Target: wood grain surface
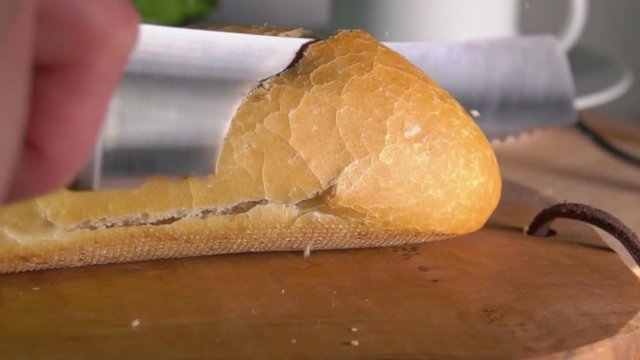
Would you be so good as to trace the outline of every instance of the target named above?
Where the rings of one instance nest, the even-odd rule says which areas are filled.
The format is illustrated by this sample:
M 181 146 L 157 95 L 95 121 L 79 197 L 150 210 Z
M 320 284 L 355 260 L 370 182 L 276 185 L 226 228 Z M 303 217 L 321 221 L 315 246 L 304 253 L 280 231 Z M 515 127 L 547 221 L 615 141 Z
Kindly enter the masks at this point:
M 604 150 L 579 131 L 572 127 L 561 127 L 536 130 L 528 134 L 524 134 L 513 140 L 506 141 L 495 146 L 503 177 L 519 182 L 560 201 L 581 202 L 600 208 L 615 215 L 638 234 L 640 234 L 640 168 L 622 160 Z M 640 122 L 625 121 L 594 114 L 585 114 L 583 120 L 587 125 L 611 143 L 636 157 L 640 157 Z M 599 235 L 611 246 L 624 255 L 625 262 L 640 276 L 640 270 L 611 237 L 601 231 Z
M 522 228 L 536 211 L 551 201 L 524 187 L 507 182 L 501 204 L 489 227 L 468 236 L 414 246 L 346 251 L 313 252 L 306 260 L 301 253 L 282 253 L 217 256 L 6 275 L 0 276 L 0 357 L 9 359 L 32 358 L 220 358 L 285 358 L 302 359 L 353 358 L 396 359 L 525 358 L 529 357 L 634 359 L 640 357 L 640 282 L 613 251 L 606 250 L 590 228 L 577 222 L 562 222 L 554 226 L 559 235 L 545 239 L 523 236 Z

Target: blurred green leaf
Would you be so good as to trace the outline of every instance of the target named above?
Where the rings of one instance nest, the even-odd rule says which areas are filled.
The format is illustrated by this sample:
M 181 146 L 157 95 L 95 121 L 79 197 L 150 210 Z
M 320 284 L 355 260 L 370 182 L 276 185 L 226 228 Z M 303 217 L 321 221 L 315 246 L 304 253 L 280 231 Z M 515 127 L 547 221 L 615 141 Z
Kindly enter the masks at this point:
M 179 25 L 187 23 L 188 21 L 205 15 L 217 5 L 217 0 L 132 0 L 132 2 L 137 9 L 144 23 L 168 25 Z

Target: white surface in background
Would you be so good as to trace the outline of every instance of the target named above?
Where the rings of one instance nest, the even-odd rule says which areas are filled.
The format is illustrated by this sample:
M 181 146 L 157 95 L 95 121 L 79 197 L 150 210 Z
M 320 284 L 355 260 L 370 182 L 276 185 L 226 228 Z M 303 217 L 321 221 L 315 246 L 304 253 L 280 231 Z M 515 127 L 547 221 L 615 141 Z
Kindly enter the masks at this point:
M 620 68 L 621 75 L 618 80 L 603 88 L 595 92 L 576 97 L 574 104 L 576 109 L 580 111 L 583 110 L 591 109 L 605 105 L 625 95 L 633 85 L 634 81 L 634 74 L 630 67 L 624 63 L 621 62 L 617 63 L 612 63 L 611 66 Z M 574 77 L 587 76 L 590 74 L 574 73 Z
M 283 27 L 302 27 L 313 30 L 323 29 L 330 24 L 331 16 L 331 0 L 219 0 L 219 5 L 211 15 L 207 17 L 207 21 L 215 24 L 234 25 L 254 25 L 267 23 L 271 25 Z
M 595 0 L 591 2 L 589 18 L 584 34 L 578 43 L 584 46 L 605 54 L 613 60 L 620 61 L 627 64 L 633 73 L 640 74 L 640 49 L 637 38 L 640 33 L 640 0 Z M 523 20 L 522 27 L 525 32 L 538 32 L 542 29 L 559 29 L 565 12 L 566 2 L 555 0 L 524 0 L 523 5 Z M 623 117 L 640 122 L 640 85 L 637 79 L 622 97 L 597 109 L 604 114 Z M 627 85 L 629 81 L 624 81 L 617 89 Z
M 509 37 L 518 35 L 519 13 L 519 0 L 484 0 L 480 1 L 458 0 L 397 0 L 393 1 L 385 0 L 336 0 L 332 1 L 333 11 L 332 28 L 362 28 L 378 38 L 387 41 L 412 41 L 445 42 Z

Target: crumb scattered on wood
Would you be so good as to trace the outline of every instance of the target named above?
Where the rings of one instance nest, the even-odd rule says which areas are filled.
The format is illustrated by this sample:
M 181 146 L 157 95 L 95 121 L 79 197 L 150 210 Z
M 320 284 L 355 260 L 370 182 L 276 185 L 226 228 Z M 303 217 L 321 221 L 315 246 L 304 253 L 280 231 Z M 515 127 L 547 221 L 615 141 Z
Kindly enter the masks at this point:
M 138 327 L 140 324 L 141 323 L 139 319 L 134 319 L 131 323 L 131 327 L 134 328 Z
M 285 289 L 282 289 L 281 292 L 283 294 L 285 294 Z
M 351 332 L 357 332 L 358 330 L 358 328 L 354 327 L 352 327 L 350 328 Z
M 359 346 L 359 340 L 351 340 L 349 343 L 350 345 L 355 347 Z
M 474 109 L 473 109 L 469 111 L 472 116 L 472 117 L 476 118 L 481 116 L 480 112 L 478 110 Z
M 39 291 L 40 289 L 40 287 L 34 287 L 33 286 L 32 291 Z
M 310 257 L 311 255 L 312 246 L 311 243 L 308 243 L 304 249 L 303 253 L 303 257 L 306 259 Z
M 292 338 L 291 341 L 292 344 L 296 344 L 297 342 L 298 341 L 294 338 Z

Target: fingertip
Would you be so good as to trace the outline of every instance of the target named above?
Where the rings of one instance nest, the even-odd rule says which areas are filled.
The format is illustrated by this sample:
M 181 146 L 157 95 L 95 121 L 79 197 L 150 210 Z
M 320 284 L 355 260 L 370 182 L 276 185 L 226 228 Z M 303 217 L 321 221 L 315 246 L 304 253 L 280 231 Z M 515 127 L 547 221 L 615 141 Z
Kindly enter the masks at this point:
M 48 156 L 51 151 L 45 151 L 36 144 L 32 144 L 27 141 L 24 148 L 17 168 L 6 200 L 12 202 L 47 193 L 63 186 L 69 181 L 69 174 L 75 172 L 75 164 L 63 161 L 59 158 L 52 158 Z
M 98 48 L 103 50 L 100 52 L 108 54 L 112 57 L 125 57 L 129 54 L 137 39 L 139 28 L 140 18 L 137 12 L 131 4 L 129 0 L 121 0 L 117 1 L 101 1 L 96 4 L 99 12 L 99 20 L 94 21 L 93 29 L 96 33 L 92 36 L 97 40 L 100 45 Z
M 66 63 L 71 60 L 75 61 L 82 60 L 88 57 L 102 57 L 106 60 L 118 60 L 125 56 L 135 44 L 139 26 L 139 15 L 129 0 L 90 1 L 82 0 L 67 0 L 63 1 L 43 0 L 38 3 L 37 16 L 38 30 L 36 38 L 36 65 Z M 83 51 L 83 57 L 78 57 L 79 48 Z
M 92 150 L 111 97 L 118 83 L 129 54 L 136 42 L 139 26 L 139 16 L 128 0 L 91 1 L 79 0 L 67 0 L 63 2 L 43 0 L 39 2 L 34 69 L 35 73 L 31 103 L 31 116 L 21 155 L 14 173 L 7 200 L 13 201 L 48 192 L 67 184 L 75 177 L 84 164 Z

